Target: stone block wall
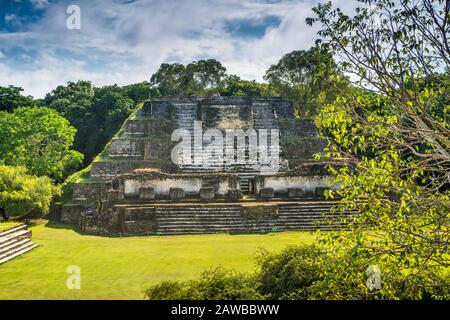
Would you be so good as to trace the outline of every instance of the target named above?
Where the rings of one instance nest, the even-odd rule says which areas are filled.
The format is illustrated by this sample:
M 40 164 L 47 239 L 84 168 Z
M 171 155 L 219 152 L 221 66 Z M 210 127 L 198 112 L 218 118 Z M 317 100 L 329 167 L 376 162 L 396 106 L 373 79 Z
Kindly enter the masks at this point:
M 141 158 L 144 156 L 144 140 L 140 139 L 115 139 L 111 141 L 111 142 L 107 150 L 107 155 L 110 157 L 120 157 Z
M 113 161 L 96 161 L 92 163 L 91 175 L 92 177 L 113 178 L 120 174 L 131 172 L 133 170 L 143 168 L 156 168 L 161 170 L 165 172 L 175 173 L 179 171 L 179 168 L 170 161 L 150 160 L 117 160 Z
M 96 199 L 101 198 L 105 198 L 108 190 L 112 188 L 111 182 L 106 181 L 104 182 L 80 183 L 75 183 L 73 187 L 73 194 L 72 199 L 77 201 L 84 200 Z
M 132 135 L 141 136 L 146 134 L 147 130 L 146 122 L 141 120 L 132 119 L 128 119 L 125 126 L 124 134 L 128 135 Z
M 215 176 L 178 174 L 174 175 L 162 174 L 159 176 L 151 176 L 146 177 L 137 175 L 134 177 L 132 173 L 123 177 L 118 177 L 121 181 L 119 185 L 124 194 L 125 198 L 135 198 L 139 196 L 142 189 L 152 188 L 155 199 L 164 199 L 171 198 L 172 191 L 177 190 L 183 190 L 186 197 L 200 197 L 208 192 L 208 197 L 212 194 L 225 198 L 228 196 L 230 190 L 239 190 L 239 178 L 235 176 L 223 174 L 219 174 Z
M 323 190 L 330 188 L 336 191 L 337 187 L 332 176 L 300 176 L 278 175 L 273 175 L 269 176 L 257 176 L 255 180 L 255 187 L 257 194 L 261 195 L 261 197 L 267 197 L 268 193 L 268 189 L 272 189 L 275 196 L 293 197 L 297 198 L 298 197 L 312 198 L 323 197 Z
M 61 217 L 60 219 L 62 223 L 73 224 L 78 225 L 80 220 L 81 215 L 89 213 L 95 213 L 96 211 L 96 205 L 94 204 L 79 204 L 77 205 L 64 205 L 61 209 Z

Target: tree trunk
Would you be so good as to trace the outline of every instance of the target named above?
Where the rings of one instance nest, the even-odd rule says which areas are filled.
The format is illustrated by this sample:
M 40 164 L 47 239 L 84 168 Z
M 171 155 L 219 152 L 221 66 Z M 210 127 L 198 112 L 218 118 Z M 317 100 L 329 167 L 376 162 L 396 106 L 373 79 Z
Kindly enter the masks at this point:
M 4 209 L 2 208 L 0 208 L 0 217 L 2 217 L 5 222 L 8 221 L 8 218 Z

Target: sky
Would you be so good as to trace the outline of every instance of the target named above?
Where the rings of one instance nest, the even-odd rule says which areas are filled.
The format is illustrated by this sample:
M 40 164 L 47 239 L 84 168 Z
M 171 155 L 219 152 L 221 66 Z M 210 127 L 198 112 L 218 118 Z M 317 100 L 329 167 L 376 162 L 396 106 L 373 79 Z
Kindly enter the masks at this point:
M 124 85 L 148 80 L 162 63 L 187 63 L 198 60 L 212 58 L 219 60 L 226 67 L 228 72 L 239 76 L 244 79 L 262 81 L 265 71 L 285 54 L 294 50 L 308 49 L 315 43 L 319 26 L 306 26 L 305 18 L 313 16 L 311 9 L 317 4 L 317 0 L 77 0 L 0 0 L 0 86 L 14 85 L 24 88 L 24 93 L 40 98 L 58 86 L 70 81 L 87 80 L 98 86 L 117 84 Z M 346 0 L 335 0 L 337 6 L 354 6 L 353 2 Z M 79 15 L 71 9 L 74 4 L 79 10 Z

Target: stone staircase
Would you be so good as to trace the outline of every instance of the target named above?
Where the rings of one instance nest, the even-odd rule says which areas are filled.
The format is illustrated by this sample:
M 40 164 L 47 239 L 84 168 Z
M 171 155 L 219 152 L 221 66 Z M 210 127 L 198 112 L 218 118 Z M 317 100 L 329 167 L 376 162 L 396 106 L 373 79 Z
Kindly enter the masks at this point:
M 255 220 L 244 219 L 241 214 L 241 204 L 198 204 L 194 203 L 174 204 L 137 204 L 120 205 L 125 211 L 125 219 L 124 224 L 126 228 L 123 233 L 149 235 L 155 234 L 162 235 L 197 234 L 230 233 L 253 233 L 283 231 L 312 231 L 317 229 L 326 230 L 335 230 L 343 228 L 345 225 L 339 221 L 342 216 L 332 215 L 329 210 L 338 202 L 326 201 L 303 201 L 301 202 L 283 202 L 278 204 L 278 216 L 274 217 Z M 335 217 L 331 223 L 325 223 L 324 219 Z M 347 213 L 349 219 L 353 213 Z
M 4 231 L 0 232 L 0 265 L 35 248 L 37 245 L 32 242 L 31 235 L 32 234 L 30 230 L 28 230 L 26 225 L 24 224 L 8 229 Z
M 252 180 L 255 178 L 255 174 L 249 173 L 240 173 L 238 174 L 240 179 L 239 181 L 240 185 L 240 189 L 243 194 L 247 194 L 255 192 L 252 190 L 251 181 Z
M 337 204 L 335 202 L 323 201 L 312 201 L 303 203 L 301 205 L 295 204 L 285 204 L 279 205 L 278 212 L 279 216 L 278 223 L 280 227 L 280 231 L 309 231 L 317 229 L 326 230 L 334 230 L 342 228 L 346 225 L 339 221 L 344 216 L 331 213 L 331 208 Z M 344 215 L 349 218 L 356 212 L 348 212 Z
M 253 126 L 255 130 L 262 129 L 278 129 L 278 126 L 276 116 L 273 112 L 273 107 L 269 104 L 254 104 L 253 111 L 253 116 L 254 126 Z
M 249 152 L 247 142 L 244 147 L 237 148 L 233 146 L 231 147 L 236 159 L 242 159 L 238 155 L 244 155 L 245 160 L 232 163 L 228 163 L 218 162 L 214 157 L 204 160 L 206 164 L 196 164 L 192 162 L 191 164 L 180 165 L 181 171 L 191 173 L 216 172 L 233 172 L 238 174 L 241 178 L 241 190 L 245 193 L 249 191 L 248 184 L 248 180 L 254 178 L 256 174 L 260 174 L 260 164 L 253 164 L 248 162 Z M 253 128 L 257 130 L 260 129 L 267 129 L 267 137 L 268 151 L 271 153 L 280 152 L 278 145 L 274 147 L 272 142 L 270 129 L 279 129 L 278 123 L 275 114 L 271 105 L 266 103 L 256 103 L 252 110 L 253 116 Z M 176 123 L 178 128 L 186 129 L 192 131 L 194 122 L 197 118 L 197 109 L 196 104 L 177 104 L 175 114 Z M 202 149 L 193 147 L 192 159 L 203 159 L 204 155 Z M 207 146 L 203 144 L 203 149 Z M 230 148 L 228 145 L 226 148 Z
M 182 206 L 169 206 L 159 207 L 156 209 L 157 215 L 157 225 L 158 233 L 164 235 L 185 234 L 227 233 L 232 228 L 237 228 L 242 226 L 242 220 L 240 216 L 240 205 L 222 206 L 194 206 L 190 207 Z
M 175 119 L 178 128 L 186 129 L 191 131 L 192 132 L 193 132 L 194 126 L 194 121 L 197 120 L 197 104 L 195 103 L 185 103 L 181 104 L 176 104 L 175 107 Z

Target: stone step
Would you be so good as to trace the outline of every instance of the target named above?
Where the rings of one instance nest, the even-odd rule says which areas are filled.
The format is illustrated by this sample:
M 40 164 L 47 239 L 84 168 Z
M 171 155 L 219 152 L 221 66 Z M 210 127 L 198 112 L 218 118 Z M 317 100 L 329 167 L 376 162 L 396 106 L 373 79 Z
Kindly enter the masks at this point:
M 164 210 L 156 209 L 156 213 L 159 215 L 180 215 L 187 214 L 185 215 L 207 216 L 217 216 L 232 215 L 236 215 L 240 213 L 240 209 L 234 210 L 221 210 L 223 211 L 217 210 L 197 210 L 194 208 L 190 208 L 185 210 L 184 209 L 174 210 Z
M 211 229 L 224 231 L 225 232 L 229 230 L 231 229 L 229 228 L 235 228 L 244 226 L 244 224 L 240 223 L 236 223 L 234 224 L 222 224 L 224 225 L 216 224 L 210 224 L 206 225 L 204 224 L 193 224 L 188 226 L 184 225 L 159 225 L 158 223 L 157 230 L 160 231 L 167 231 L 176 230 L 181 231 L 181 230 L 185 231 L 200 230 L 204 229 L 205 230 L 211 230 Z
M 298 209 L 300 210 L 286 212 L 286 211 L 279 210 L 278 213 L 279 215 L 286 216 L 300 216 L 309 214 L 316 215 L 321 215 L 326 214 L 333 215 L 333 213 L 328 210 L 318 209 L 304 209 L 302 210 Z
M 0 242 L 0 250 L 2 250 L 2 249 L 20 241 L 30 239 L 27 237 L 14 237 L 10 238 L 6 241 Z
M 23 224 L 17 226 L 1 231 L 0 232 L 0 237 L 2 237 L 15 232 L 20 230 L 27 229 L 27 225 Z
M 124 207 L 130 213 L 135 212 L 140 214 L 124 223 L 137 233 L 148 233 L 165 235 L 186 234 L 231 233 L 240 231 L 251 233 L 270 231 L 313 231 L 318 229 L 325 230 L 338 230 L 346 227 L 342 219 L 352 219 L 353 212 L 343 215 L 330 213 L 330 208 L 336 205 L 336 201 L 307 201 L 298 203 L 284 203 L 278 204 L 279 208 L 277 218 L 270 218 L 258 220 L 246 220 L 241 215 L 241 204 L 230 205 L 220 204 L 205 204 L 161 205 L 155 204 L 129 205 Z M 146 221 L 145 210 L 154 209 L 152 215 L 157 221 Z M 119 208 L 125 205 L 118 205 Z
M 300 205 L 298 206 L 292 207 L 286 208 L 288 207 L 281 206 L 279 207 L 279 211 L 287 212 L 287 213 L 291 212 L 295 212 L 303 210 L 322 210 L 331 211 L 329 210 L 335 206 L 333 205 L 328 206 L 322 205 Z
M 220 217 L 211 215 L 209 216 L 202 216 L 184 215 L 184 217 L 179 217 L 182 215 L 177 215 L 169 216 L 163 215 L 165 216 L 158 215 L 157 219 L 160 221 L 185 221 L 189 222 L 194 220 L 211 221 L 234 221 L 241 220 L 241 217 L 238 215 L 229 216 L 225 217 Z
M 29 238 L 31 237 L 31 231 L 26 229 L 19 229 L 18 231 L 11 233 L 9 233 L 5 236 L 0 237 L 0 245 L 10 241 L 14 239 Z
M 279 214 L 290 215 L 302 214 L 309 213 L 317 214 L 318 213 L 325 213 L 334 215 L 338 216 L 341 215 L 356 214 L 356 212 L 345 212 L 345 214 L 339 213 L 341 212 L 336 212 L 336 213 L 328 209 L 318 208 L 299 208 L 297 209 L 288 211 L 280 209 L 278 210 Z
M 345 217 L 323 216 L 306 216 L 296 217 L 286 218 L 281 216 L 279 219 L 280 222 L 289 224 L 292 223 L 307 221 L 327 220 L 330 221 L 330 220 L 335 221 L 342 221 L 343 219 L 350 220 L 351 220 L 351 217 Z
M 321 219 L 306 219 L 304 220 L 293 221 L 285 222 L 287 221 L 278 220 L 278 223 L 282 226 L 293 226 L 312 225 L 316 225 L 317 223 L 325 225 L 343 224 L 342 223 L 342 222 L 335 220 L 337 221 L 333 221 Z
M 158 206 L 155 208 L 158 210 L 174 209 L 189 210 L 196 210 L 201 209 L 210 210 L 214 209 L 215 210 L 237 210 L 241 209 L 239 204 L 234 205 L 226 204 L 200 204 L 191 203 L 186 205 L 182 204 L 176 205 L 178 204 L 169 204 Z
M 227 214 L 205 214 L 175 213 L 165 214 L 157 213 L 157 217 L 161 219 L 165 219 L 169 220 L 170 219 L 174 220 L 179 219 L 206 219 L 204 220 L 211 219 L 233 219 L 238 218 L 240 217 L 239 213 Z
M 26 244 L 25 244 L 21 247 L 15 249 L 2 255 L 0 255 L 0 265 L 4 263 L 29 251 L 37 247 L 37 244 L 33 243 L 34 242 L 30 242 Z
M 233 213 L 240 212 L 240 208 L 239 207 L 226 209 L 222 208 L 217 208 L 211 207 L 213 208 L 195 207 L 187 207 L 183 208 L 177 207 L 168 207 L 164 208 L 160 207 L 155 209 L 157 213 L 184 213 L 209 214 L 207 213 L 220 214 Z
M 24 244 L 31 243 L 31 239 L 27 238 L 16 241 L 12 241 L 7 244 L 9 245 L 4 245 L 0 247 L 0 256 L 4 255 L 4 254 L 14 250 L 15 249 L 23 246 Z
M 187 217 L 183 218 L 169 217 L 157 217 L 158 222 L 164 223 L 178 223 L 182 224 L 186 223 L 188 224 L 193 222 L 204 223 L 218 222 L 223 223 L 240 223 L 244 220 L 239 216 L 235 216 L 235 217 L 224 218 L 214 217 Z
M 279 214 L 292 215 L 310 213 L 325 213 L 334 214 L 333 212 L 327 209 L 319 208 L 298 208 L 298 209 L 290 211 L 280 210 L 281 209 L 278 210 Z M 336 213 L 335 215 L 340 215 Z

